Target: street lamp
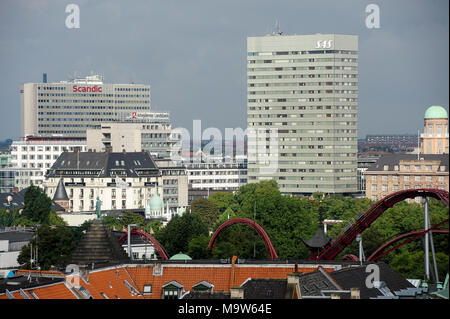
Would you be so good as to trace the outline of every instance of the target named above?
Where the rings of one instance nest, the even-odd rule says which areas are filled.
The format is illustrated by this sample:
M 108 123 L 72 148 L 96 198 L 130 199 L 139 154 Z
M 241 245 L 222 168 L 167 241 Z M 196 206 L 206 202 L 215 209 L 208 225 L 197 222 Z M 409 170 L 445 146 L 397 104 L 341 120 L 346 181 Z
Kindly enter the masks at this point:
M 356 236 L 356 240 L 359 244 L 359 254 L 360 264 L 362 265 L 363 262 L 365 258 L 362 244 L 362 238 L 361 234 L 359 234 Z
M 128 227 L 127 242 L 128 240 L 128 254 L 130 258 L 131 259 L 132 259 L 131 248 L 131 227 L 135 227 L 138 225 L 134 224 L 129 224 Z

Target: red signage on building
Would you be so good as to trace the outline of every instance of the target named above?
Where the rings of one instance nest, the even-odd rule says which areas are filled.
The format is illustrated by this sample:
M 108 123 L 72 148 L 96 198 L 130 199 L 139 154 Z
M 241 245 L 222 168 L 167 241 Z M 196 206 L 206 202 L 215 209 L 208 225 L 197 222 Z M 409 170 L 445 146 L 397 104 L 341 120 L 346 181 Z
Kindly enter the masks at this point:
M 93 86 L 80 86 L 74 85 L 73 88 L 73 92 L 102 92 L 102 87 L 100 86 L 95 85 Z

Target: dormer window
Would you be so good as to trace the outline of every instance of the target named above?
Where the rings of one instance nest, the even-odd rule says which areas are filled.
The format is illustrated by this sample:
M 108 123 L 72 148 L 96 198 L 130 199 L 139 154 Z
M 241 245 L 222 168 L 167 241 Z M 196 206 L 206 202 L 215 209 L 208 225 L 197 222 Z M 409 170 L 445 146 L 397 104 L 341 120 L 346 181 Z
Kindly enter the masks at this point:
M 192 286 L 192 290 L 198 292 L 212 292 L 214 287 L 214 285 L 210 283 L 205 281 L 202 281 L 196 284 L 197 285 Z
M 183 291 L 184 291 L 184 287 L 176 281 L 172 281 L 162 287 L 162 298 L 165 299 L 178 299 L 180 298 Z

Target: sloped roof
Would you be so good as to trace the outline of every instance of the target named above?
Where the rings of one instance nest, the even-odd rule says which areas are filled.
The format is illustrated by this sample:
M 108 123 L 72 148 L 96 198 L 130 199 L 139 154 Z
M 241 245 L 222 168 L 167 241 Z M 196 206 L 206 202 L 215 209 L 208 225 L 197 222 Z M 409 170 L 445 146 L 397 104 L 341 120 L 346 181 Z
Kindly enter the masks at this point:
M 326 235 L 322 226 L 319 226 L 314 236 L 307 240 L 302 239 L 302 240 L 308 248 L 321 248 L 328 244 L 331 240 L 331 238 L 330 238 Z
M 231 296 L 230 292 L 218 291 L 212 291 L 214 292 L 206 291 L 190 291 L 183 295 L 182 299 L 230 299 L 230 295 Z
M 385 166 L 387 169 L 386 171 L 395 171 L 395 166 L 399 164 L 401 160 L 413 161 L 417 161 L 417 154 L 390 154 L 382 156 L 373 164 L 365 172 L 378 171 L 385 171 Z M 440 161 L 440 165 L 445 167 L 445 172 L 449 172 L 449 154 L 420 154 L 420 158 L 422 158 L 426 161 L 432 160 L 436 161 Z
M 58 200 L 69 200 L 66 190 L 64 186 L 63 179 L 60 179 L 57 186 L 53 199 L 53 201 Z
M 383 296 L 383 294 L 379 289 L 373 288 L 368 288 L 366 285 L 366 280 L 370 273 L 371 272 L 366 272 L 367 265 L 345 268 L 333 272 L 329 274 L 344 290 L 348 290 L 351 288 L 360 288 L 360 299 L 368 299 L 372 297 Z M 380 281 L 385 283 L 388 289 L 393 293 L 400 290 L 410 288 L 415 288 L 409 281 L 393 270 L 385 263 L 380 262 L 375 264 L 379 267 Z
M 201 295 L 197 297 L 216 298 L 229 298 L 230 288 L 244 284 L 248 289 L 250 296 L 261 293 L 255 290 L 264 283 L 272 290 L 273 299 L 278 297 L 286 285 L 286 276 L 294 271 L 294 265 L 276 264 L 246 264 L 239 266 L 228 264 L 198 264 L 190 265 L 181 263 L 162 263 L 163 269 L 159 275 L 153 274 L 153 264 L 141 265 L 122 265 L 105 268 L 90 270 L 86 280 L 78 274 L 65 274 L 58 272 L 19 271 L 22 276 L 29 272 L 39 277 L 39 286 L 23 287 L 24 292 L 32 299 L 31 290 L 41 299 L 71 299 L 91 297 L 95 299 L 130 299 L 143 298 L 160 299 L 162 295 L 162 287 L 175 281 L 184 288 L 187 293 L 184 297 L 194 299 L 198 293 L 192 291 L 192 287 L 204 280 L 214 285 L 214 293 L 210 295 Z M 311 272 L 317 268 L 313 265 L 298 268 L 298 272 Z M 142 294 L 144 285 L 152 285 L 152 295 L 146 295 Z M 17 286 L 16 290 L 9 290 L 15 298 L 23 298 Z M 4 292 L 0 291 L 0 300 L 9 298 Z M 264 292 L 268 299 L 267 288 Z M 269 281 L 263 278 L 271 278 Z M 62 282 L 65 278 L 67 282 Z
M 54 163 L 52 167 L 48 170 L 47 177 L 60 177 L 59 171 L 63 170 L 67 172 L 74 171 L 83 171 L 87 173 L 83 175 L 78 172 L 77 177 L 86 176 L 93 177 L 86 172 L 95 173 L 95 177 L 114 177 L 118 176 L 125 177 L 129 177 L 150 176 L 159 175 L 159 170 L 154 161 L 148 152 L 63 152 Z M 64 174 L 64 176 L 70 176 L 70 174 Z M 139 176 L 138 172 L 142 172 Z
M 120 245 L 115 235 L 114 236 L 109 228 L 103 220 L 95 219 L 97 220 L 93 220 L 89 228 L 83 236 L 70 257 L 69 263 L 78 264 L 105 263 L 129 261 L 129 259 L 124 250 Z
M 320 296 L 322 290 L 343 290 L 332 278 L 329 273 L 330 272 L 324 271 L 321 267 L 316 271 L 300 275 L 299 277 L 301 293 L 302 296 Z
M 260 278 L 249 280 L 242 285 L 244 289 L 244 299 L 284 299 L 286 294 L 287 286 L 287 279 L 280 279 Z

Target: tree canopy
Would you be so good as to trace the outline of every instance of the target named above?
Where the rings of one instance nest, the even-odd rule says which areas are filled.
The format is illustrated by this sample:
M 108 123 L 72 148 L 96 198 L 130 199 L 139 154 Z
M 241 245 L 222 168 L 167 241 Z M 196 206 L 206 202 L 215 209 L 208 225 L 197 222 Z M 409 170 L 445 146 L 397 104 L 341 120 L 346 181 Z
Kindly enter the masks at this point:
M 22 216 L 36 223 L 47 224 L 49 223 L 49 217 L 51 209 L 52 201 L 46 194 L 44 190 L 37 186 L 32 185 L 25 190 L 24 199 L 24 207 L 22 212 Z

